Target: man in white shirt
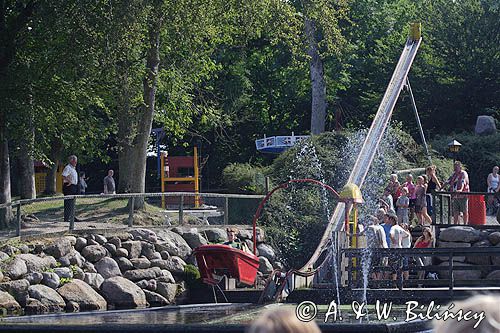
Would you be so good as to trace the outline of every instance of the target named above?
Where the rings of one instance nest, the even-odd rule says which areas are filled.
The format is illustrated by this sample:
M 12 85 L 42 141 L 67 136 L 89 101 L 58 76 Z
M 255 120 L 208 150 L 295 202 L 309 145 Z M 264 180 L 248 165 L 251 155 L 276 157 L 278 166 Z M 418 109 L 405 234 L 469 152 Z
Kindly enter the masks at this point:
M 390 238 L 391 242 L 390 247 L 393 248 L 403 248 L 403 239 L 410 237 L 409 233 L 399 225 L 396 223 L 397 219 L 397 215 L 393 213 L 390 217 L 391 224 L 394 224 L 390 230 Z M 397 274 L 398 270 L 404 266 L 405 262 L 404 258 L 400 263 L 398 256 L 394 255 L 395 256 L 391 256 L 390 262 L 392 269 L 392 279 L 395 280 L 397 279 Z
M 76 168 L 77 162 L 77 158 L 75 155 L 71 155 L 68 160 L 68 164 L 64 169 L 62 173 L 63 181 L 63 193 L 65 196 L 70 195 L 77 195 L 79 191 L 78 190 L 78 174 Z M 71 216 L 74 216 L 75 208 L 75 199 L 70 199 L 68 200 L 64 200 L 64 221 L 69 223 Z M 74 221 L 80 221 L 75 216 Z
M 385 232 L 383 227 L 379 224 L 379 220 L 374 216 L 369 216 L 370 220 L 370 224 L 366 229 L 365 233 L 367 240 L 367 246 L 372 248 L 372 254 L 379 248 L 388 248 Z M 384 257 L 373 256 L 371 262 L 371 266 L 374 267 L 372 277 L 375 280 L 381 280 L 383 275 L 381 269 L 378 267 L 386 266 L 387 263 Z

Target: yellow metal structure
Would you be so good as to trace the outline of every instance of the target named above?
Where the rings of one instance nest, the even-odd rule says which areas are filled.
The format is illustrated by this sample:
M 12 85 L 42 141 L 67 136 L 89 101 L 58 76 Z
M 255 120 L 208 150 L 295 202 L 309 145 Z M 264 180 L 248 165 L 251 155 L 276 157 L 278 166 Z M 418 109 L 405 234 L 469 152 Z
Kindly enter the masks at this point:
M 161 191 L 162 193 L 166 192 L 167 182 L 194 182 L 194 186 L 195 194 L 199 194 L 200 189 L 199 178 L 199 174 L 198 151 L 195 145 L 193 155 L 193 161 L 194 177 L 169 177 L 169 166 L 165 165 L 165 160 L 169 154 L 165 153 L 162 153 L 160 161 L 161 173 Z M 194 200 L 195 207 L 200 207 L 200 199 L 199 195 L 195 195 L 195 202 Z M 165 208 L 165 197 L 162 196 L 162 208 Z
M 45 192 L 46 188 L 46 176 L 47 176 L 46 172 L 36 172 L 35 175 L 35 184 L 36 194 Z M 56 192 L 58 193 L 62 193 L 62 176 L 63 166 L 59 164 L 56 174 Z
M 351 183 L 347 183 L 343 188 L 339 194 L 340 198 L 340 200 L 344 202 L 363 203 L 363 200 L 361 192 L 359 188 L 356 184 Z
M 413 22 L 415 23 L 410 23 L 410 31 L 409 38 L 414 41 L 418 41 L 421 37 L 421 23 L 417 22 Z

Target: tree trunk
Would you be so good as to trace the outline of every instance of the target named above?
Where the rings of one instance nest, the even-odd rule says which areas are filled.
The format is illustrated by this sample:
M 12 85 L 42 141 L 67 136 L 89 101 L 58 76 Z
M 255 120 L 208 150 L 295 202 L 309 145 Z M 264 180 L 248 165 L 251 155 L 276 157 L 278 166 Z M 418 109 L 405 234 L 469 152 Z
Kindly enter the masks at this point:
M 326 85 L 324 77 L 324 73 L 323 62 L 319 54 L 318 43 L 316 39 L 316 29 L 314 21 L 307 18 L 305 20 L 305 32 L 308 43 L 308 54 L 310 57 L 310 72 L 312 96 L 311 115 L 311 134 L 314 135 L 319 134 L 325 131 L 326 110 L 327 106 L 326 93 Z
M 19 146 L 20 148 L 18 159 L 20 190 L 21 199 L 32 199 L 36 198 L 35 176 L 34 169 L 34 163 L 33 156 L 35 136 L 33 122 L 33 107 L 32 94 L 30 94 L 29 99 L 30 106 L 27 126 L 28 130 Z
M 146 75 L 143 80 L 143 104 L 140 109 L 141 113 L 136 125 L 135 137 L 131 145 L 122 145 L 122 149 L 119 156 L 120 180 L 120 189 L 124 188 L 130 192 L 135 193 L 145 193 L 145 187 L 147 148 L 148 140 L 151 132 L 155 106 L 155 100 L 157 85 L 157 80 L 160 61 L 159 47 L 160 45 L 160 31 L 163 21 L 163 13 L 160 16 L 152 18 L 149 25 L 149 45 L 146 62 Z M 139 209 L 144 207 L 144 199 L 135 198 L 135 208 Z M 129 121 L 129 119 L 121 119 L 118 121 Z
M 3 111 L 4 110 L 0 110 L 0 204 L 9 203 L 11 202 L 11 195 L 10 172 L 9 151 L 8 147 L 6 123 L 5 115 Z M 0 228 L 4 229 L 8 227 L 12 218 L 12 210 L 10 206 L 6 208 L 0 208 Z
M 58 166 L 60 162 L 62 153 L 62 144 L 60 139 L 56 138 L 52 140 L 51 152 L 49 157 L 53 164 L 51 165 L 46 174 L 45 185 L 45 189 L 44 194 L 48 195 L 52 195 L 56 194 L 57 188 L 57 172 Z

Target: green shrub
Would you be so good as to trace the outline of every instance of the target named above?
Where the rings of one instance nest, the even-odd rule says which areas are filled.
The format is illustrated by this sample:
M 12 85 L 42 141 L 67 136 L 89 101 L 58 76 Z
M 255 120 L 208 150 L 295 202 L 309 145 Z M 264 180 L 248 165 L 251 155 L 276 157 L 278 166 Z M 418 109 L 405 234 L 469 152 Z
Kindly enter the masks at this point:
M 189 289 L 193 289 L 198 288 L 202 285 L 201 276 L 199 271 L 197 267 L 191 264 L 187 264 L 184 269 L 184 281 L 185 281 L 188 288 Z
M 233 163 L 225 167 L 223 171 L 223 182 L 226 188 L 232 193 L 246 193 L 261 194 L 265 192 L 265 182 L 266 168 L 245 163 L 243 164 Z

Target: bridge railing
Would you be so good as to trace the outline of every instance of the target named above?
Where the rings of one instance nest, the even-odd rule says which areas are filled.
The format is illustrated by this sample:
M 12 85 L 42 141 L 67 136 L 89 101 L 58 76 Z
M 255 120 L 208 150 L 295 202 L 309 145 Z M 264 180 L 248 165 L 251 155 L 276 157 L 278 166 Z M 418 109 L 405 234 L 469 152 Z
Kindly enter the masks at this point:
M 22 200 L 0 205 L 0 209 L 11 208 L 13 213 L 13 219 L 7 230 L 0 230 L 0 238 L 5 238 L 17 236 L 29 236 L 60 231 L 72 231 L 82 229 L 116 229 L 140 226 L 199 225 L 243 225 L 250 226 L 257 207 L 264 195 L 204 193 L 177 192 L 167 193 L 130 193 L 124 194 L 59 196 Z M 140 204 L 143 208 L 137 209 Z
M 347 288 L 361 288 L 367 276 L 369 288 L 392 287 L 396 286 L 400 289 L 407 287 L 444 287 L 452 290 L 456 287 L 469 287 L 473 286 L 490 287 L 500 287 L 500 246 L 490 247 L 444 248 L 367 249 L 343 249 L 342 253 L 348 261 L 347 270 Z M 416 273 L 418 277 L 405 280 L 403 276 L 403 260 L 409 260 L 408 269 L 411 278 Z M 429 273 L 437 273 L 437 279 L 423 279 L 417 274 L 422 271 L 424 277 Z M 371 273 L 382 272 L 382 280 L 375 280 Z M 415 263 L 417 258 L 422 259 L 423 266 Z M 392 273 L 397 274 L 397 280 L 392 280 Z M 388 264 L 383 264 L 382 258 L 387 258 Z M 471 264 L 463 262 L 472 262 L 479 264 Z M 428 258 L 427 263 L 423 258 Z
M 433 210 L 432 218 L 434 225 L 449 225 L 454 224 L 453 209 L 454 204 L 458 204 L 457 200 L 467 199 L 469 218 L 468 224 L 475 225 L 481 225 L 481 221 L 477 221 L 484 212 L 486 215 L 497 216 L 498 212 L 500 209 L 500 194 L 484 192 L 449 192 L 439 191 L 432 194 Z

